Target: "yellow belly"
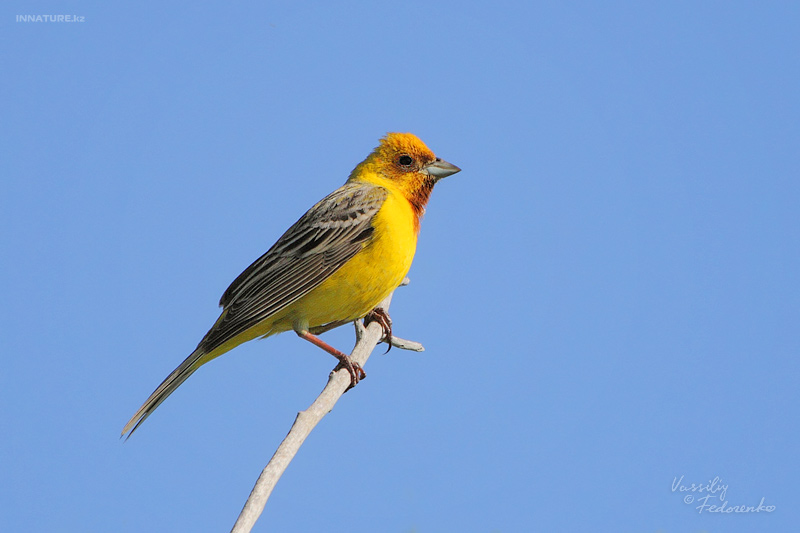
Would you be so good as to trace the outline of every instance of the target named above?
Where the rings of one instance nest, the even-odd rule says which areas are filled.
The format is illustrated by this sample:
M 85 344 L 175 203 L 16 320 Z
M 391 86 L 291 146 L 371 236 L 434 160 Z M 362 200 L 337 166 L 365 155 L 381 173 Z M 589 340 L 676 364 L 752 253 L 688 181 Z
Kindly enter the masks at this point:
M 416 247 L 417 236 L 414 230 L 414 215 L 408 202 L 403 198 L 390 193 L 373 222 L 375 230 L 371 239 L 362 250 L 319 286 L 291 306 L 291 312 L 277 318 L 273 324 L 272 333 L 289 330 L 298 319 L 305 320 L 310 328 L 338 321 L 350 321 L 363 317 L 387 296 L 402 282 L 412 263 Z

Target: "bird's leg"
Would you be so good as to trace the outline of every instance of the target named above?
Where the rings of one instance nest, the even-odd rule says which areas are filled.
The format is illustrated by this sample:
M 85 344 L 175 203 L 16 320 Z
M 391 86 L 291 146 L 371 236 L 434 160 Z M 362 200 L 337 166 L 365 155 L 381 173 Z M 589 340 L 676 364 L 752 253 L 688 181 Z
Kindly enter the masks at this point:
M 383 341 L 387 343 L 388 347 L 385 353 L 388 353 L 392 346 L 392 322 L 387 311 L 380 307 L 376 307 L 367 314 L 364 318 L 364 324 L 366 328 L 370 323 L 375 322 L 379 323 L 383 331 Z
M 308 341 L 332 355 L 339 360 L 339 364 L 334 370 L 334 372 L 344 367 L 350 375 L 351 381 L 350 385 L 347 390 L 354 387 L 360 380 L 365 378 L 366 374 L 360 365 L 345 354 L 321 340 L 321 339 L 305 330 L 296 331 L 298 336 Z

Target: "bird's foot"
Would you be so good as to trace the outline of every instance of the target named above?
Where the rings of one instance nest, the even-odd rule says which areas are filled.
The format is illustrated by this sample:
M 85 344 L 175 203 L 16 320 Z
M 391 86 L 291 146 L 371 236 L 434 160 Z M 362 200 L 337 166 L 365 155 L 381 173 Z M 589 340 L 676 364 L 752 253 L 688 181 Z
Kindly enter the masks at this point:
M 346 392 L 351 389 L 361 380 L 366 378 L 366 374 L 360 364 L 354 361 L 346 355 L 339 359 L 339 364 L 334 368 L 333 373 L 341 369 L 346 369 L 350 375 L 351 381 L 349 387 L 344 391 Z
M 385 353 L 388 353 L 392 346 L 392 321 L 387 311 L 380 307 L 376 307 L 367 314 L 364 318 L 364 323 L 365 327 L 373 322 L 377 322 L 381 327 L 383 331 L 383 336 L 382 341 L 387 343 L 388 347 Z
M 326 343 L 314 335 L 303 329 L 298 329 L 296 332 L 298 336 L 308 341 L 332 355 L 338 359 L 339 363 L 333 372 L 343 368 L 347 370 L 350 375 L 351 381 L 349 386 L 345 391 L 349 390 L 355 386 L 360 380 L 365 378 L 366 374 L 360 364 L 354 361 L 347 355 Z

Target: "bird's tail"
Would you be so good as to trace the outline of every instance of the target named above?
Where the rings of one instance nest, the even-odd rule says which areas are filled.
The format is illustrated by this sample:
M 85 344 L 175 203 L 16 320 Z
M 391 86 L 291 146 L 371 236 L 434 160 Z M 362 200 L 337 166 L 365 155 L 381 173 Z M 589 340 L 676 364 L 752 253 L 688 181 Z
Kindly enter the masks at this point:
M 190 355 L 174 370 L 170 374 L 156 389 L 127 423 L 122 431 L 122 436 L 130 437 L 133 433 L 156 408 L 190 376 L 203 364 L 209 360 L 208 354 L 199 347 Z

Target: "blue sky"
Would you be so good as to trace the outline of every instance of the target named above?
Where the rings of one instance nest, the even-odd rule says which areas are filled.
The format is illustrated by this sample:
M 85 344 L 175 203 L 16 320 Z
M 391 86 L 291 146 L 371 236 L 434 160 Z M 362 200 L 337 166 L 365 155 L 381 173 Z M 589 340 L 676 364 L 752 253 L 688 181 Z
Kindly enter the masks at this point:
M 2 135 L 0 142 L 3 348 L 0 531 L 226 531 L 231 527 L 256 478 L 296 416 L 321 391 L 334 360 L 290 334 L 244 345 L 199 370 L 125 443 L 118 432 L 144 399 L 192 349 L 218 315 L 217 300 L 228 284 L 312 204 L 339 185 L 387 131 L 411 131 L 463 172 L 438 184 L 426 214 L 409 286 L 398 290 L 391 309 L 396 334 L 424 343 L 424 354 L 396 351 L 369 359 L 367 379 L 347 395 L 312 434 L 274 492 L 255 531 L 439 532 L 444 531 L 786 532 L 800 522 L 798 395 L 800 228 L 800 5 L 790 2 L 499 2 L 205 3 L 189 7 L 176 3 L 5 2 L 0 19 Z M 774 512 L 721 514 L 697 510 L 700 493 L 671 488 L 707 483 L 718 476 L 729 506 L 774 505 Z M 25 14 L 76 14 L 84 22 L 16 22 Z M 323 336 L 342 350 L 352 347 L 352 327 Z

